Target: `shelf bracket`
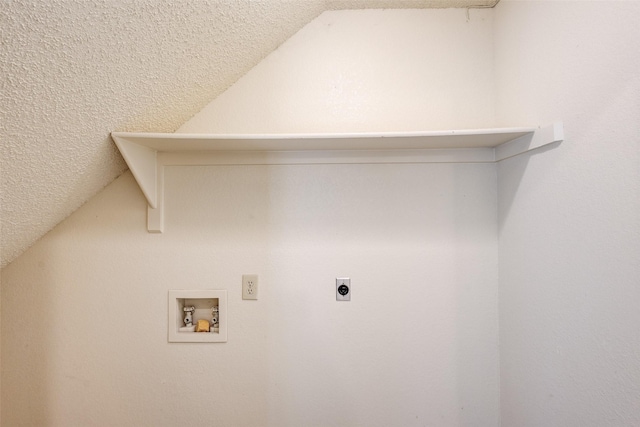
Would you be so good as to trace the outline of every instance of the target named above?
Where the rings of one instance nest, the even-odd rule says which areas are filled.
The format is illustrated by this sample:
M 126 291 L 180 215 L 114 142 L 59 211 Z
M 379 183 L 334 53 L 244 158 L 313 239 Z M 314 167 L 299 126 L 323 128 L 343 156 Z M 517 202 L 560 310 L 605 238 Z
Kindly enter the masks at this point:
M 164 166 L 159 163 L 156 149 L 145 146 L 129 139 L 121 133 L 118 135 L 111 134 L 113 139 L 121 153 L 144 195 L 148 203 L 147 222 L 148 231 L 154 233 L 159 233 L 163 232 L 164 220 L 163 203 L 164 193 L 163 189 L 164 179 Z
M 126 137 L 122 136 L 111 135 L 139 185 L 149 204 L 153 208 L 158 208 L 157 174 L 158 170 L 157 157 L 157 150 L 153 149 L 130 140 Z

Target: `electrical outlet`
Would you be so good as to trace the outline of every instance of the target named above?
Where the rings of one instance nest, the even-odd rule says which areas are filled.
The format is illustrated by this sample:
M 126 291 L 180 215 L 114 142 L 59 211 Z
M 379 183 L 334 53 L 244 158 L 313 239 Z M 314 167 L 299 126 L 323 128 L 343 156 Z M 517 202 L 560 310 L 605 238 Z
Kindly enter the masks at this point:
M 242 275 L 242 299 L 247 300 L 258 300 L 258 275 Z
M 336 301 L 350 301 L 351 293 L 351 285 L 350 278 L 336 278 Z

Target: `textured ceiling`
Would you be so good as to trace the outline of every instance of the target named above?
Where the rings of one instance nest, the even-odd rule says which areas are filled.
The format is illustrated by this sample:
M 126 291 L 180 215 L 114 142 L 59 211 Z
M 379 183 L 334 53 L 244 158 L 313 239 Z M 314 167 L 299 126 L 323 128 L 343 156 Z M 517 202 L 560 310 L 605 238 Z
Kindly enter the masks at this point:
M 220 0 L 198 1 L 156 0 L 46 0 L 4 1 L 0 13 L 0 157 L 1 267 L 6 265 L 125 170 L 126 166 L 109 136 L 110 131 L 143 131 L 172 132 L 304 25 L 324 11 L 334 9 L 460 7 L 493 7 L 498 0 Z

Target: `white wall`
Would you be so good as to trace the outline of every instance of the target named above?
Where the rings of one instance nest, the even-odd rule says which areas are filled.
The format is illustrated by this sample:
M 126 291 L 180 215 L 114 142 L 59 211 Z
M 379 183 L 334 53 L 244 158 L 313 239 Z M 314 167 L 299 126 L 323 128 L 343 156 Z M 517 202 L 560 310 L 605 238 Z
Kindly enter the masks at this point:
M 485 164 L 360 165 L 169 167 L 166 177 L 166 233 L 158 235 L 145 232 L 145 200 L 128 172 L 2 271 L 2 418 L 5 425 L 189 425 L 193 426 L 460 425 L 494 426 L 499 424 L 497 284 L 498 280 L 496 167 Z M 183 127 L 182 131 L 201 132 L 409 130 L 490 126 L 493 119 L 491 35 L 492 10 L 472 11 L 468 22 L 464 10 L 372 11 L 326 13 L 309 25 Z M 229 289 L 229 341 L 224 344 L 167 344 L 167 290 L 178 289 Z M 241 274 L 258 273 L 261 287 L 259 301 L 241 301 Z M 337 276 L 352 277 L 353 301 L 336 303 L 334 281 Z
M 559 147 L 545 153 L 521 156 L 499 164 L 501 409 L 503 427 L 549 426 L 640 426 L 640 196 L 640 55 L 639 2 L 502 2 L 495 9 L 495 26 L 497 119 L 502 126 L 564 120 L 566 139 Z
M 305 27 L 177 131 L 185 132 L 256 133 L 281 132 L 355 132 L 435 130 L 491 127 L 494 121 L 494 91 L 491 10 L 471 10 L 468 21 L 464 9 L 441 10 L 370 10 L 326 12 Z

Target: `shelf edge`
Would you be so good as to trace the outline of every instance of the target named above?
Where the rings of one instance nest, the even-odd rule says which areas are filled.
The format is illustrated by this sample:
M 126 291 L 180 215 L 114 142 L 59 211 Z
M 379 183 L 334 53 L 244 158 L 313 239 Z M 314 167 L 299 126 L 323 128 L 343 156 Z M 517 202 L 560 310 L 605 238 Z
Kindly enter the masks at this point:
M 564 138 L 564 131 L 563 122 L 559 121 L 550 125 L 538 128 L 530 135 L 526 135 L 500 145 L 495 148 L 495 161 L 497 162 L 528 152 L 553 143 L 563 142 Z

